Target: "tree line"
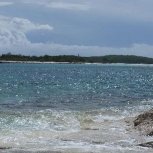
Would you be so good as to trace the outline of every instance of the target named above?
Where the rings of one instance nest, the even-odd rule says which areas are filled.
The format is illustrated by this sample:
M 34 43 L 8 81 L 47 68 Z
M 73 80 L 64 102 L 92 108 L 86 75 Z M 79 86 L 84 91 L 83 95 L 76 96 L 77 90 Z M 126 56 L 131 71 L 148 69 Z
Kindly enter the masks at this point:
M 67 55 L 51 56 L 47 55 L 41 56 L 32 56 L 18 55 L 14 55 L 10 53 L 6 54 L 2 54 L 0 57 L 0 61 L 29 61 L 46 62 L 61 62 L 78 63 L 117 63 L 140 64 L 140 63 L 147 64 L 153 64 L 153 58 L 144 57 L 131 55 L 114 55 L 100 56 L 84 57 L 71 55 Z

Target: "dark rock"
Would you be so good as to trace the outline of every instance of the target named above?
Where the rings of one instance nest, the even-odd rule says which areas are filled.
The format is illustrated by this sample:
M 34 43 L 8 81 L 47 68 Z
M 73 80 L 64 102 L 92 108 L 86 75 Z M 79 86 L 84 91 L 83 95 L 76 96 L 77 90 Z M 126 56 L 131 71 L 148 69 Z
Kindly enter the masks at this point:
M 134 126 L 137 126 L 141 124 L 149 124 L 153 123 L 153 109 L 149 111 L 139 115 L 134 122 Z
M 153 136 L 153 131 L 152 131 L 148 133 L 147 136 Z
M 11 147 L 4 147 L 0 146 L 0 150 L 4 150 L 11 149 Z
M 139 117 L 138 115 L 134 121 L 133 120 L 134 124 L 135 129 L 137 129 L 140 133 L 141 135 L 152 136 L 153 136 L 153 109 L 151 109 L 151 110 L 139 115 Z M 153 141 L 150 142 L 139 144 L 140 145 L 138 146 L 145 147 L 153 148 Z
M 153 148 L 153 142 L 146 142 L 148 143 L 139 144 L 139 146 L 144 147 L 146 147 Z
M 143 134 L 149 136 L 153 136 L 153 109 L 149 111 L 139 115 L 134 121 L 134 127 L 140 131 L 142 135 Z

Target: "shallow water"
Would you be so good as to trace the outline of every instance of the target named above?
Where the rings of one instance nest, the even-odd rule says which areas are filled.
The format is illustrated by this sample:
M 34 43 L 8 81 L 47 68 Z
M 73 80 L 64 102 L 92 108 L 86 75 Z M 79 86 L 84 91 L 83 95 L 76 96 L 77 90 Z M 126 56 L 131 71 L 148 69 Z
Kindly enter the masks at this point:
M 153 151 L 152 149 L 138 147 L 137 144 L 151 140 L 151 137 L 139 136 L 142 133 L 132 130 L 131 124 L 126 122 L 127 118 L 132 117 L 146 110 L 152 109 L 153 101 L 153 67 L 141 65 L 142 66 L 122 65 L 81 65 L 59 64 L 1 64 L 0 67 L 0 146 L 3 152 L 32 151 L 48 151 L 71 152 L 80 152 L 127 153 L 131 152 L 134 153 L 148 153 Z M 8 150 L 3 150 L 8 148 Z

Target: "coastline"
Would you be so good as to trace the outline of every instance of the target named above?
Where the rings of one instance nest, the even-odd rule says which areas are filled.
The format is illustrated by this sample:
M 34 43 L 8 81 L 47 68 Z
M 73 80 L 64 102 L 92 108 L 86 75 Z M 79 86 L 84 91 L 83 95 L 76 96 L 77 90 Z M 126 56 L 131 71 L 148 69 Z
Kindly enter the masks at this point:
M 16 64 L 14 63 L 25 64 L 72 64 L 69 62 L 46 62 L 32 61 L 6 61 L 2 60 L 1 62 L 0 60 L 0 64 L 4 64 L 2 63 L 6 64 L 4 63 L 9 63 Z
M 139 63 L 135 64 L 137 63 L 96 63 L 80 62 L 57 62 L 49 61 L 51 62 L 42 61 L 44 62 L 38 61 L 10 61 L 0 60 L 0 64 L 10 64 L 8 63 L 13 64 L 77 64 L 92 65 L 105 65 L 120 66 L 148 66 L 153 67 L 153 64 L 149 64 Z

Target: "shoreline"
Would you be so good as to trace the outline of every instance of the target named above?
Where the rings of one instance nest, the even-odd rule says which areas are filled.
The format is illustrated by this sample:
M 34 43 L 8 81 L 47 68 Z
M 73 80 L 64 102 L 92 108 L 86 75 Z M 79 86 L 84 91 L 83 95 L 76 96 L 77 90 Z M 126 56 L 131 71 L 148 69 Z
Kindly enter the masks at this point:
M 60 62 L 48 61 L 50 62 L 44 61 L 45 62 L 37 61 L 10 61 L 0 60 L 0 64 L 77 64 L 92 65 L 112 65 L 121 66 L 119 65 L 123 66 L 121 65 L 126 66 L 151 66 L 152 68 L 153 64 L 136 63 L 90 63 L 76 62 Z
M 69 62 L 47 62 L 33 61 L 6 61 L 2 60 L 4 61 L 0 61 L 0 64 L 10 63 L 15 64 L 17 63 L 22 64 L 72 64 Z

